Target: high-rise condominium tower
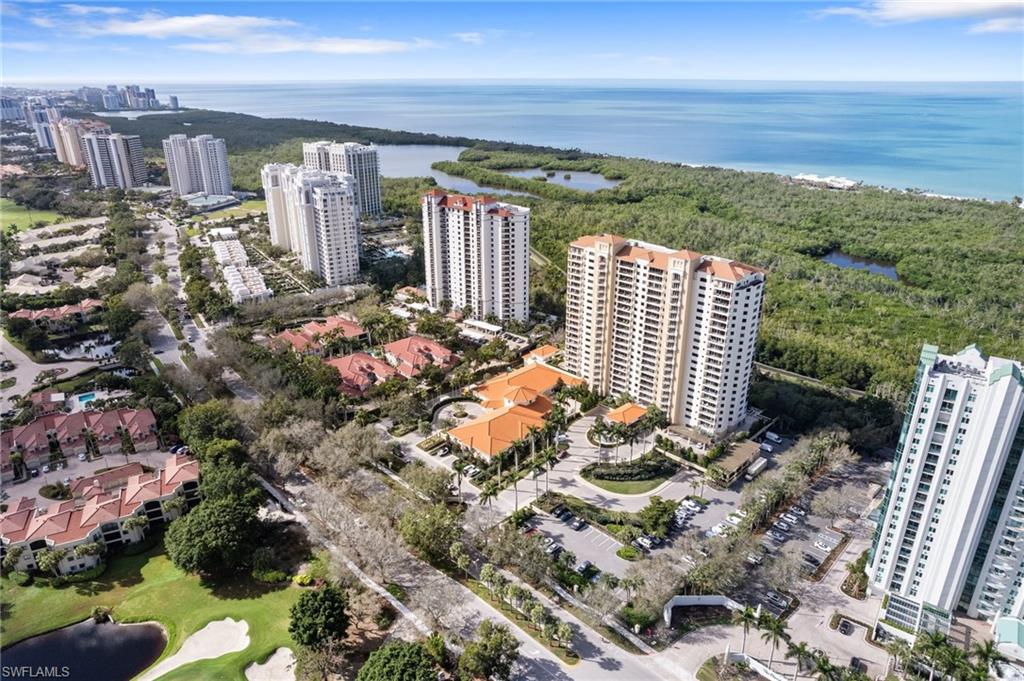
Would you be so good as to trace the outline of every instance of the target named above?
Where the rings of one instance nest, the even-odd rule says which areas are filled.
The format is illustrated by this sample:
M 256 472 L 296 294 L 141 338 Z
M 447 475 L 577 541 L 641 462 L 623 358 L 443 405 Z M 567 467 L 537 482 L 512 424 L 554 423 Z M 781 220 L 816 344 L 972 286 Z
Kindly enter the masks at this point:
M 261 176 L 267 202 L 268 218 L 272 243 L 300 254 L 304 268 L 321 276 L 329 287 L 354 282 L 359 276 L 359 208 L 356 199 L 354 178 L 347 174 L 317 170 L 290 164 L 268 164 L 262 169 Z
M 376 215 L 381 213 L 380 167 L 377 147 L 373 145 L 363 145 L 352 142 L 343 143 L 321 141 L 303 144 L 303 162 L 306 167 L 328 171 L 346 173 L 355 177 L 357 194 L 361 215 Z
M 607 235 L 581 237 L 568 246 L 565 358 L 563 368 L 582 377 L 598 392 L 615 395 L 624 393 L 640 403 L 657 405 L 673 422 L 714 437 L 740 426 L 747 414 L 747 397 L 765 283 L 764 271 L 734 261 Z
M 146 171 L 141 140 L 138 135 L 125 135 L 118 133 L 109 134 L 90 132 L 82 136 L 82 147 L 85 164 L 95 187 L 117 187 L 126 189 L 143 185 L 146 180 Z
M 23 112 L 26 120 L 30 125 L 35 133 L 38 147 L 44 149 L 55 149 L 54 131 L 51 123 L 55 124 L 59 117 L 59 113 L 52 109 L 32 102 L 24 102 L 23 107 Z
M 66 118 L 61 118 L 58 122 L 55 129 L 55 140 L 61 142 L 55 146 L 59 161 L 72 166 L 81 167 L 86 165 L 83 144 L 83 136 L 91 132 L 103 134 L 110 134 L 110 128 L 107 124 L 91 119 L 82 120 Z
M 1024 468 L 1021 464 L 1024 441 L 1024 368 L 1019 362 L 987 356 L 973 345 L 954 355 L 941 355 L 936 346 L 923 346 L 873 546 L 869 568 L 870 589 L 887 594 L 881 619 L 914 631 L 946 628 L 954 611 L 991 619 L 1001 615 L 1024 618 L 1024 590 L 1020 589 L 1024 567 Z
M 471 197 L 446 193 L 441 190 L 433 190 L 421 198 L 425 259 L 427 297 L 432 306 L 440 308 L 445 300 L 456 310 L 470 307 L 475 318 L 482 319 L 491 315 L 500 320 L 527 320 L 529 315 L 529 256 L 530 208 L 499 202 L 489 197 Z
M 172 191 L 176 196 L 202 192 L 207 194 L 230 195 L 232 186 L 225 142 L 220 138 L 215 138 L 210 135 L 199 135 L 191 139 L 183 134 L 175 134 L 162 141 Z

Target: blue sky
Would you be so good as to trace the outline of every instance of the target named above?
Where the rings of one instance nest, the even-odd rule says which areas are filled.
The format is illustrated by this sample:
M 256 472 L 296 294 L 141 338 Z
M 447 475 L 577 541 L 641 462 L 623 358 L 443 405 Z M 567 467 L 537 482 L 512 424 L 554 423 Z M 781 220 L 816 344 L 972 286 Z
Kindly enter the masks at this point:
M 4 82 L 77 84 L 250 81 L 388 79 L 634 79 L 638 78 L 883 81 L 975 81 L 1024 79 L 1024 0 L 854 0 L 850 2 L 651 3 L 436 3 L 166 2 L 94 3 L 2 2 L 2 53 Z

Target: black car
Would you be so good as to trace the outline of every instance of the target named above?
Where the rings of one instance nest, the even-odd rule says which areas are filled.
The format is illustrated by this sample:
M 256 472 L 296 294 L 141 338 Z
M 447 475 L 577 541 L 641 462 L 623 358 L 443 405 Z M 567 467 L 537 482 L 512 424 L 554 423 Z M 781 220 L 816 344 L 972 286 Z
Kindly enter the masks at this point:
M 571 528 L 575 530 L 579 530 L 583 529 L 586 525 L 586 521 L 580 518 L 576 518 L 571 524 Z
M 854 631 L 854 627 L 852 623 L 848 620 L 843 619 L 840 623 L 838 628 L 840 633 L 847 636 L 852 635 Z
M 31 468 L 30 473 L 31 477 L 35 478 L 39 476 L 40 473 L 38 468 Z

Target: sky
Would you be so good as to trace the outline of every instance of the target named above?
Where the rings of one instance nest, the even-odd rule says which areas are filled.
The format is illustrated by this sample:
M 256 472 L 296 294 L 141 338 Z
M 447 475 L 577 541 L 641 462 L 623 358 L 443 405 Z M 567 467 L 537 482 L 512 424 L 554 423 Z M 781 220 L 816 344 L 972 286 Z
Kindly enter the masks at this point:
M 883 0 L 820 2 L 498 3 L 373 2 L 124 2 L 70 3 L 2 1 L 2 78 L 4 84 L 61 84 L 242 82 L 459 79 L 674 79 L 861 81 L 1024 81 L 1024 0 Z

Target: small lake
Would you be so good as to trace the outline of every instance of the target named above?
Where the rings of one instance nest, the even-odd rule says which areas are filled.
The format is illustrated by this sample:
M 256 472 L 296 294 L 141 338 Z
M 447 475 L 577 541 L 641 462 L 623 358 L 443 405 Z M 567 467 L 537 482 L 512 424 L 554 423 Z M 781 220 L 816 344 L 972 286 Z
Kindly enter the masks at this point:
M 549 171 L 539 168 L 534 169 L 502 171 L 506 174 L 518 177 L 532 179 L 544 176 L 547 182 L 587 192 L 592 192 L 602 189 L 608 189 L 616 187 L 622 181 L 616 180 L 610 180 L 597 173 L 586 171 L 569 171 L 561 170 L 555 171 L 554 175 L 548 175 Z
M 462 193 L 487 193 L 495 195 L 530 195 L 525 192 L 493 187 L 482 186 L 468 179 L 454 176 L 431 168 L 432 163 L 440 161 L 457 161 L 460 153 L 467 148 L 463 147 L 433 145 L 377 145 L 382 177 L 432 177 L 443 188 Z
M 842 268 L 865 270 L 874 274 L 879 274 L 897 282 L 898 278 L 895 264 L 882 261 L 878 261 L 854 256 L 837 251 L 833 251 L 821 258 L 825 262 L 835 265 Z
M 24 678 L 59 678 L 65 681 L 128 681 L 155 662 L 167 644 L 162 629 L 154 624 L 122 625 L 111 623 L 97 624 L 90 620 L 33 637 L 3 649 L 3 666 L 6 671 L 12 668 L 29 668 Z

